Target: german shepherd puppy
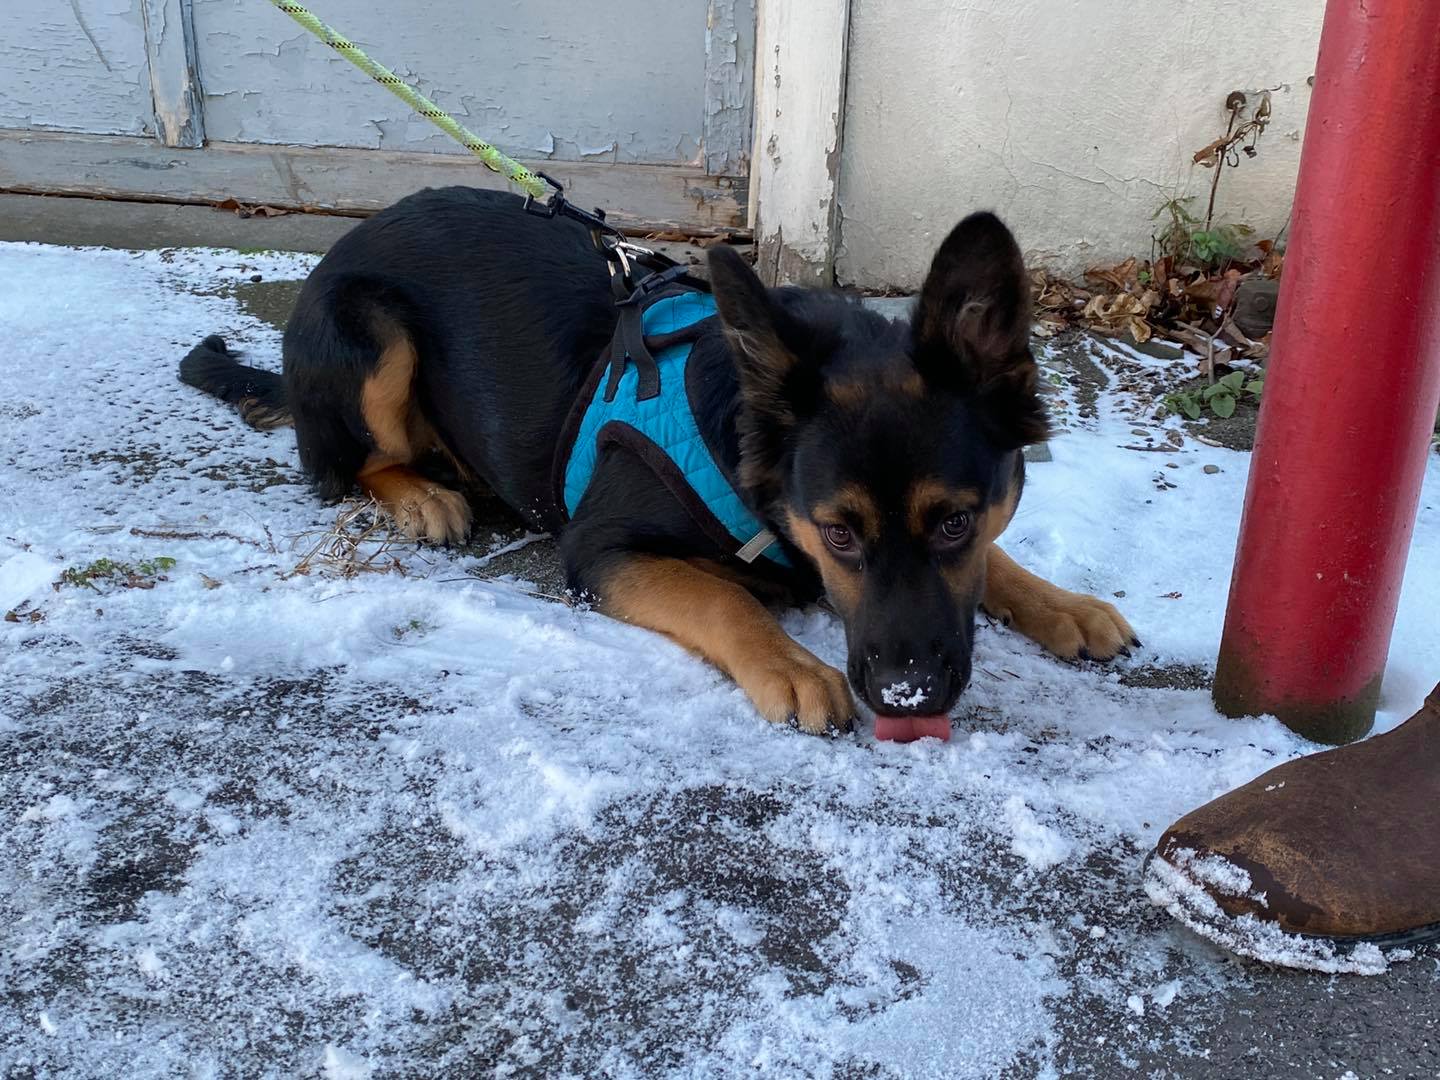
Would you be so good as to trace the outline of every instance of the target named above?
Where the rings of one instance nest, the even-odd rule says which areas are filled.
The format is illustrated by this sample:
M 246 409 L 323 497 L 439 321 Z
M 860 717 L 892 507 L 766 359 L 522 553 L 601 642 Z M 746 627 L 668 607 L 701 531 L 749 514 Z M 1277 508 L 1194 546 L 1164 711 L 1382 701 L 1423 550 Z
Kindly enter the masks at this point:
M 707 323 L 688 361 L 702 390 L 693 412 L 708 447 L 746 505 L 777 537 L 791 568 L 747 564 L 721 548 L 640 456 L 617 444 L 603 449 L 587 492 L 568 522 L 555 492 L 553 460 L 568 414 L 618 322 L 606 261 L 580 223 L 528 215 L 514 195 L 458 187 L 420 191 L 366 221 L 338 241 L 307 279 L 283 337 L 283 376 L 241 366 L 219 337 L 208 337 L 180 363 L 181 379 L 231 403 L 257 428 L 294 424 L 302 466 L 321 497 L 334 501 L 358 489 L 376 498 L 413 537 L 441 543 L 464 539 L 472 516 L 467 500 L 423 465 L 435 452 L 492 489 L 532 528 L 558 532 L 569 587 L 613 617 L 663 633 L 722 669 L 742 687 L 763 717 L 816 733 L 850 730 L 857 699 L 886 716 L 948 714 L 969 680 L 977 607 L 1062 657 L 1108 661 L 1139 642 L 1113 605 L 1051 585 L 1020 567 L 994 543 L 1015 512 L 1025 476 L 1021 448 L 1047 436 L 1030 343 L 1030 293 L 1020 250 L 998 218 L 981 212 L 961 220 L 935 254 L 912 325 L 892 321 L 833 291 L 765 287 L 733 248 L 714 246 L 707 261 L 719 318 Z M 849 668 L 844 676 L 789 638 L 762 601 L 812 602 L 825 597 L 844 622 Z

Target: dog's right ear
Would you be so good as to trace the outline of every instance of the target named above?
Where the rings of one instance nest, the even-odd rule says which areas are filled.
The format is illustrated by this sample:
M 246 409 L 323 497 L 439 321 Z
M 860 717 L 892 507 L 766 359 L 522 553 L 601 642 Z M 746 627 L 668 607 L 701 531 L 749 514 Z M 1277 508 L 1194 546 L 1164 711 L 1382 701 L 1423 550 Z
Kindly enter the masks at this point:
M 771 299 L 767 290 L 745 260 L 730 246 L 719 244 L 710 249 L 708 259 L 709 275 L 720 321 L 739 367 L 742 395 L 748 408 L 777 422 L 793 421 L 792 407 L 786 397 L 786 381 L 800 362 L 797 354 L 785 341 L 784 329 L 788 324 L 788 318 Z
M 1021 251 L 1007 227 L 995 215 L 981 211 L 963 219 L 939 247 L 923 286 L 914 321 L 916 367 L 929 382 L 980 398 L 984 419 L 994 438 L 1009 449 L 1045 440 L 1049 427 L 1038 391 L 1039 372 L 1029 347 L 1031 316 L 1030 288 Z

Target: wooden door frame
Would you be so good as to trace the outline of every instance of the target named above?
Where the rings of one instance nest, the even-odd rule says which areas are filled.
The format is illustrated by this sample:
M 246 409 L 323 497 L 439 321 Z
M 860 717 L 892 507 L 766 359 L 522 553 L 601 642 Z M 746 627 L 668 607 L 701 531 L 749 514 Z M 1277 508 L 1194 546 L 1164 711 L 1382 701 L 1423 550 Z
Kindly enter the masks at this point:
M 758 271 L 768 283 L 832 284 L 839 227 L 838 185 L 841 165 L 850 23 L 850 0 L 758 0 L 755 93 L 755 129 L 751 179 L 750 221 L 758 249 Z

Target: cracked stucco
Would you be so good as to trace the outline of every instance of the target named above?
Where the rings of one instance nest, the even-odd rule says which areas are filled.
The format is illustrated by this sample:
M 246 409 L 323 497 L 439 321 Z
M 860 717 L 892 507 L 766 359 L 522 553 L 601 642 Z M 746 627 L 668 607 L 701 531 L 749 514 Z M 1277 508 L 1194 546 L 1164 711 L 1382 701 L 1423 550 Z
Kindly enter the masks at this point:
M 1012 3 L 1008 0 L 917 0 L 902 7 L 879 0 L 851 0 L 850 54 L 839 196 L 841 220 L 836 269 L 841 282 L 870 287 L 916 287 L 937 244 L 960 217 L 977 208 L 995 209 L 1012 226 L 1031 259 L 1072 273 L 1096 262 L 1149 253 L 1154 211 L 1171 195 L 1195 194 L 1202 213 L 1211 173 L 1191 164 L 1192 153 L 1225 130 L 1224 100 L 1230 90 L 1282 86 L 1272 96 L 1274 119 L 1252 159 L 1225 174 L 1216 208 L 1221 220 L 1248 222 L 1263 236 L 1277 233 L 1289 214 L 1323 5 L 1302 0 L 1163 0 L 1127 6 L 1122 16 L 1105 0 Z

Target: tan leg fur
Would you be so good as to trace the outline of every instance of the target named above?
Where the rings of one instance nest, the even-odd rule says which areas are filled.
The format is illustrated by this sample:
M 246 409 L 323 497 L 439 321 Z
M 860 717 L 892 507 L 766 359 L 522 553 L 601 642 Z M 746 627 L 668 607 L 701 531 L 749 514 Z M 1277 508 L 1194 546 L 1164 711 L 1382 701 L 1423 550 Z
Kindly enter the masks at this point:
M 1025 570 L 993 543 L 987 554 L 986 581 L 982 604 L 987 613 L 1018 630 L 1056 655 L 1070 659 L 1109 660 L 1120 654 L 1128 654 L 1128 646 L 1139 644 L 1131 627 L 1114 606 L 1095 597 L 1064 590 Z
M 413 383 L 418 358 L 411 342 L 401 334 L 384 350 L 376 369 L 362 384 L 361 412 L 376 447 L 359 472 L 356 480 L 364 491 L 381 503 L 402 531 L 412 538 L 441 543 L 460 542 L 469 532 L 472 512 L 464 495 L 420 475 L 409 465 L 422 453 L 439 445 L 439 441 L 413 399 Z
M 852 728 L 855 709 L 845 677 L 790 638 L 768 610 L 743 587 L 681 560 L 636 555 L 623 562 L 606 580 L 599 606 L 607 615 L 662 633 L 719 667 L 745 691 L 763 717 L 775 723 L 792 722 L 807 732 L 848 731 Z

